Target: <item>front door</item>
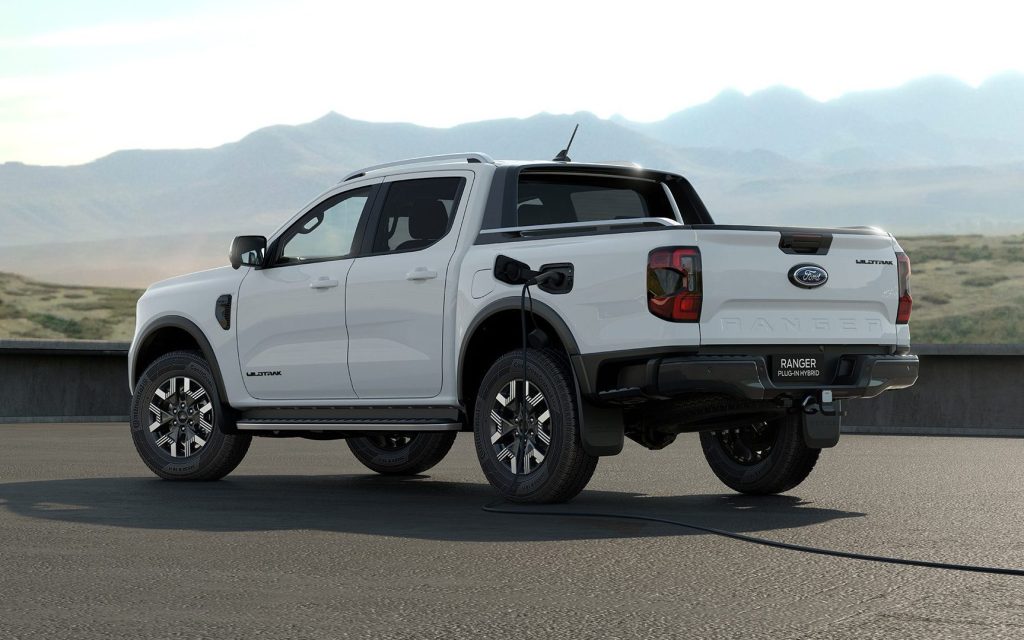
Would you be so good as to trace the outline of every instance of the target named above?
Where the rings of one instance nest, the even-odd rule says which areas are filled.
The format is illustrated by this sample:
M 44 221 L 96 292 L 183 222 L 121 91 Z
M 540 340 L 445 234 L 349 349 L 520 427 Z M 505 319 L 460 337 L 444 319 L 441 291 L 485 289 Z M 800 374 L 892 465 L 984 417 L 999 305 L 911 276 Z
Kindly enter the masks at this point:
M 378 189 L 376 184 L 365 185 L 329 197 L 314 206 L 276 240 L 268 250 L 267 263 L 263 268 L 251 270 L 242 281 L 238 297 L 237 332 L 239 360 L 246 389 L 254 398 L 275 400 L 351 398 L 355 395 L 348 372 L 348 336 L 345 320 L 345 284 L 354 261 L 355 244 Z
M 442 384 L 442 342 L 446 273 L 455 249 L 473 174 L 465 171 L 447 171 L 390 178 L 381 187 L 383 205 L 370 223 L 363 255 L 355 260 L 348 278 L 346 314 L 349 334 L 349 369 L 355 393 L 361 398 L 426 398 L 438 395 Z

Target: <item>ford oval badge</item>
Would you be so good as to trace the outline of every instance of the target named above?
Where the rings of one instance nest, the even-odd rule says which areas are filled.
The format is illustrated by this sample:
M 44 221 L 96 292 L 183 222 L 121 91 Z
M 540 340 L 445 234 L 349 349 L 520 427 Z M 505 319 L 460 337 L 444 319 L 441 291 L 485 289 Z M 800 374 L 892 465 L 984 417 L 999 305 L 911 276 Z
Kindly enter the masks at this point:
M 801 264 L 793 267 L 789 272 L 789 279 L 791 283 L 798 287 L 808 289 L 816 288 L 825 284 L 829 278 L 828 273 L 823 267 L 812 264 Z

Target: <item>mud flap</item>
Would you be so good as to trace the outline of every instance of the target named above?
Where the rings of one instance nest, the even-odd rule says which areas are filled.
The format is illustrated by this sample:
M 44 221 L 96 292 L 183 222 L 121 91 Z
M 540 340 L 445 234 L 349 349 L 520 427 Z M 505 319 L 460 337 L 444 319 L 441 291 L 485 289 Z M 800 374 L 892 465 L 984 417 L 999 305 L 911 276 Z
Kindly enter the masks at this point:
M 835 415 L 826 415 L 821 412 L 804 416 L 804 423 L 803 432 L 805 443 L 810 448 L 832 448 L 839 442 L 842 411 L 840 402 L 836 402 L 837 411 L 831 412 Z
M 622 408 L 596 406 L 582 399 L 579 403 L 580 411 L 580 426 L 581 438 L 584 450 L 589 454 L 595 456 L 608 456 L 615 455 L 621 452 L 624 442 L 624 420 Z
M 580 356 L 570 356 L 579 415 L 580 436 L 585 453 L 594 456 L 608 456 L 620 454 L 624 444 L 625 419 L 621 408 L 595 405 L 584 398 L 581 389 L 581 376 L 585 377 L 585 370 Z

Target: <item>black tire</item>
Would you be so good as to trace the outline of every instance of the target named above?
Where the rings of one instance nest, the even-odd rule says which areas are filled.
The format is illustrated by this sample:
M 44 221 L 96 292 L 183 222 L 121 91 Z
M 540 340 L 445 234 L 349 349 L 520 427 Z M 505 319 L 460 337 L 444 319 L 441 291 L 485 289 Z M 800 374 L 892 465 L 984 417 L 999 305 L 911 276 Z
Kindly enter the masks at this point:
M 531 471 L 529 458 L 523 457 L 525 473 L 514 473 L 511 467 L 513 455 L 500 460 L 499 456 L 523 443 L 523 451 L 534 457 L 539 453 L 541 425 L 539 421 L 535 423 L 536 432 L 524 433 L 519 438 L 508 422 L 495 422 L 491 415 L 503 390 L 512 390 L 512 380 L 522 380 L 522 351 L 517 349 L 498 358 L 484 376 L 477 395 L 473 419 L 475 444 L 482 469 L 488 481 L 507 500 L 522 503 L 556 503 L 570 500 L 582 491 L 594 473 L 598 460 L 584 451 L 580 434 L 579 412 L 571 369 L 565 358 L 555 352 L 529 349 L 527 383 L 539 390 L 540 398 L 548 413 L 543 426 L 544 436 L 550 440 L 543 451 L 543 457 Z M 492 437 L 500 437 L 493 425 L 500 425 L 508 440 L 508 446 L 492 443 Z M 519 408 L 500 404 L 513 417 Z M 514 391 L 505 402 L 513 405 Z
M 210 481 L 220 479 L 237 467 L 244 457 L 251 443 L 250 434 L 225 434 L 225 427 L 233 426 L 230 411 L 222 402 L 210 367 L 200 354 L 192 351 L 175 351 L 159 357 L 145 370 L 135 387 L 130 410 L 130 425 L 133 442 L 144 463 L 159 477 L 170 480 Z M 176 407 L 179 400 L 188 405 L 172 414 L 164 410 L 173 403 Z M 189 379 L 188 391 L 180 382 Z
M 804 414 L 794 413 L 760 425 L 747 425 L 700 433 L 700 441 L 706 460 L 717 477 L 729 487 L 740 493 L 755 495 L 777 494 L 794 488 L 807 478 L 814 467 L 821 450 L 809 447 L 804 443 L 803 430 Z
M 442 432 L 440 433 L 392 433 L 347 439 L 347 444 L 354 455 L 364 466 L 378 473 L 388 475 L 417 475 L 437 465 L 449 452 L 455 441 L 457 432 Z

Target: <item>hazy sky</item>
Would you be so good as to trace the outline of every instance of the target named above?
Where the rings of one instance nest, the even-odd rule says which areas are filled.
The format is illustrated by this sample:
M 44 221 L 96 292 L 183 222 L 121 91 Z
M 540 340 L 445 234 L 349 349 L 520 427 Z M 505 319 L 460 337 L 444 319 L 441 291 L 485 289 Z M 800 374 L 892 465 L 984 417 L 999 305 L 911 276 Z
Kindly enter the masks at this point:
M 1010 1 L 918 2 L 856 0 L 852 2 L 577 2 L 516 0 L 512 2 L 333 2 L 246 0 L 177 0 L 170 2 L 127 0 L 0 0 L 0 159 L 46 164 L 82 163 L 120 148 L 217 146 L 265 125 L 311 121 L 331 110 L 360 119 L 441 126 L 499 117 L 524 117 L 542 111 L 561 113 L 589 110 L 603 117 L 618 113 L 635 120 L 656 120 L 732 87 L 748 93 L 776 84 L 790 85 L 822 101 L 849 91 L 894 86 L 923 75 L 947 74 L 974 85 L 1001 71 L 1024 71 L 1024 4 Z

